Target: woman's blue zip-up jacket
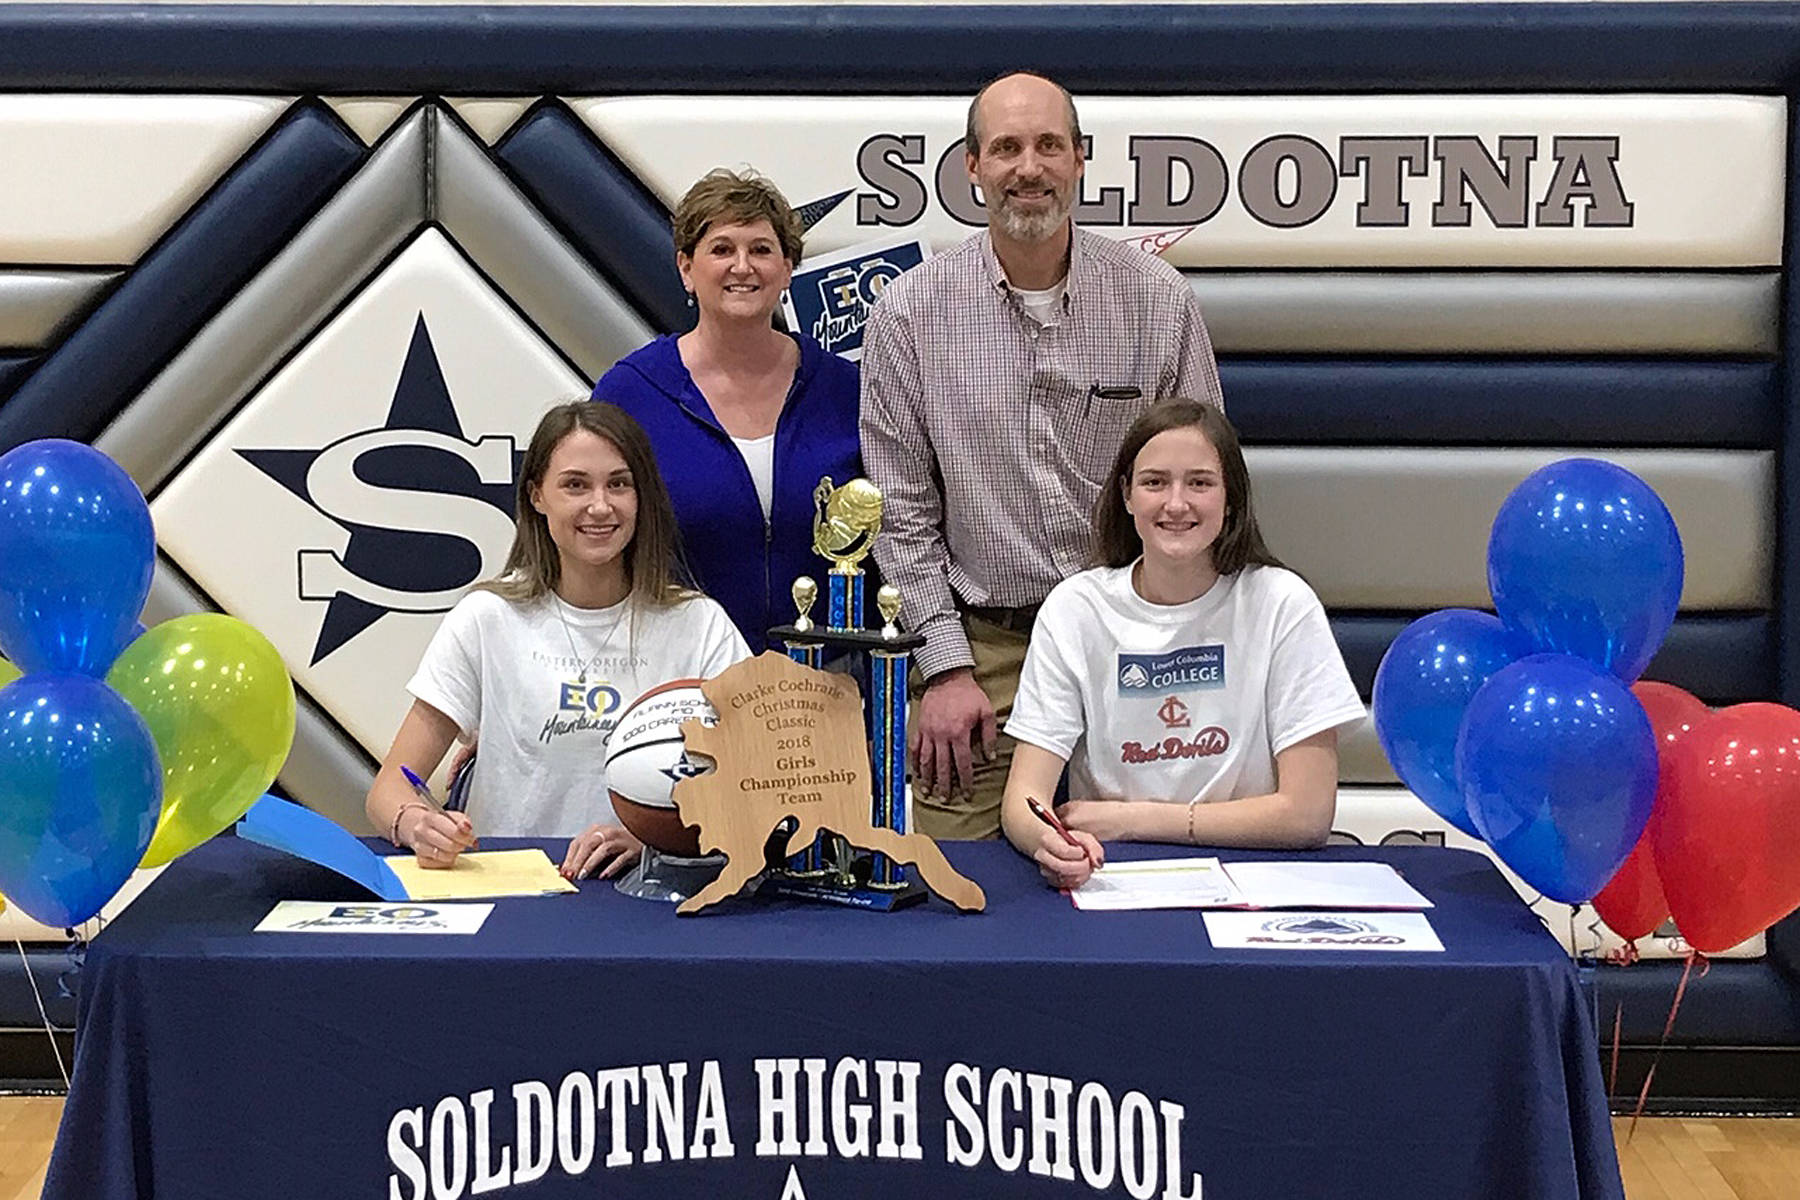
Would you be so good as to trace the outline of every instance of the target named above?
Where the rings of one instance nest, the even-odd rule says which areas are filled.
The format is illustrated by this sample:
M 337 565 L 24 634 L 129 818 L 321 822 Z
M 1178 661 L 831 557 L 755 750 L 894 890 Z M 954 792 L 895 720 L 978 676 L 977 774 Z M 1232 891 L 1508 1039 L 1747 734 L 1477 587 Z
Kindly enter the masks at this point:
M 811 575 L 822 587 L 814 618 L 823 620 L 824 574 L 830 565 L 812 553 L 813 492 L 821 477 L 828 475 L 839 485 L 862 474 L 858 429 L 859 375 L 856 365 L 826 352 L 812 339 L 799 335 L 800 364 L 776 426 L 771 518 L 766 522 L 747 465 L 681 361 L 674 335 L 661 337 L 619 361 L 597 383 L 592 398 L 620 405 L 645 427 L 671 496 L 689 564 L 701 589 L 722 604 L 755 653 L 767 647 L 767 629 L 795 619 L 790 587 L 796 575 Z M 865 621 L 874 620 L 872 579 L 867 583 Z

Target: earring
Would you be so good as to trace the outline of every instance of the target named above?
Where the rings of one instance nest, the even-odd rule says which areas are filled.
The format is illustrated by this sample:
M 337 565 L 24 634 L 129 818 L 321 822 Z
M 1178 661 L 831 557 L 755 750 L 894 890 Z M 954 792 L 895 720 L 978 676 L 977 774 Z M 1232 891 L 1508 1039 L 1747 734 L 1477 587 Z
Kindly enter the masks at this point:
M 686 306 L 693 309 L 696 305 L 695 294 L 691 291 L 686 291 Z

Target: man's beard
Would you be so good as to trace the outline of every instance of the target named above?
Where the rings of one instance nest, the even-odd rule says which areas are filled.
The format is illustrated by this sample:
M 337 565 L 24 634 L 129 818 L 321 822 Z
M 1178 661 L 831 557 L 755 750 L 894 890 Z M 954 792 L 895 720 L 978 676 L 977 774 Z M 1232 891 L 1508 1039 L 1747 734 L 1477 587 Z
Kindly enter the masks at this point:
M 1019 242 L 1041 242 L 1055 235 L 1067 220 L 1072 208 L 1072 197 L 1052 190 L 1053 202 L 1047 207 L 1035 212 L 1024 211 L 1015 204 L 1010 204 L 1003 192 L 996 215 L 998 225 L 1007 237 Z

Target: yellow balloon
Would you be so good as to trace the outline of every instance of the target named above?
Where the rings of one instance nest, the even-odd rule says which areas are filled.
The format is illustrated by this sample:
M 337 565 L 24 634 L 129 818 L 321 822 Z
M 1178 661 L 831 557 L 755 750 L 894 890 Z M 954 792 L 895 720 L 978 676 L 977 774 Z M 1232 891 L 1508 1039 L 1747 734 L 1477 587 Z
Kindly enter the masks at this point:
M 0 659 L 0 687 L 4 687 L 20 677 L 23 673 L 10 662 L 4 659 Z
M 210 613 L 179 617 L 152 627 L 125 649 L 108 673 L 107 682 L 130 702 L 149 727 L 163 767 L 163 805 L 155 834 L 142 862 L 145 867 L 164 864 L 230 826 L 272 784 L 291 748 L 295 726 L 295 694 L 282 657 L 262 634 L 236 617 Z

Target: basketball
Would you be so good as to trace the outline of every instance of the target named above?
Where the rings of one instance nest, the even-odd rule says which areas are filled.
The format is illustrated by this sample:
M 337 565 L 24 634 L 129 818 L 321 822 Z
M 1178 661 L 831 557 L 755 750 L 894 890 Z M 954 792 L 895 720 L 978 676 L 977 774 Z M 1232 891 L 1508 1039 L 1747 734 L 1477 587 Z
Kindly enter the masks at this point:
M 700 690 L 701 680 L 689 678 L 669 681 L 647 691 L 631 703 L 612 732 L 605 761 L 606 780 L 616 814 L 623 825 L 645 845 L 666 853 L 691 857 L 699 854 L 697 827 L 683 825 L 671 794 L 677 780 L 713 770 L 712 759 L 686 754 L 681 731 L 683 722 L 696 718 L 711 726 L 717 722 L 716 712 Z

